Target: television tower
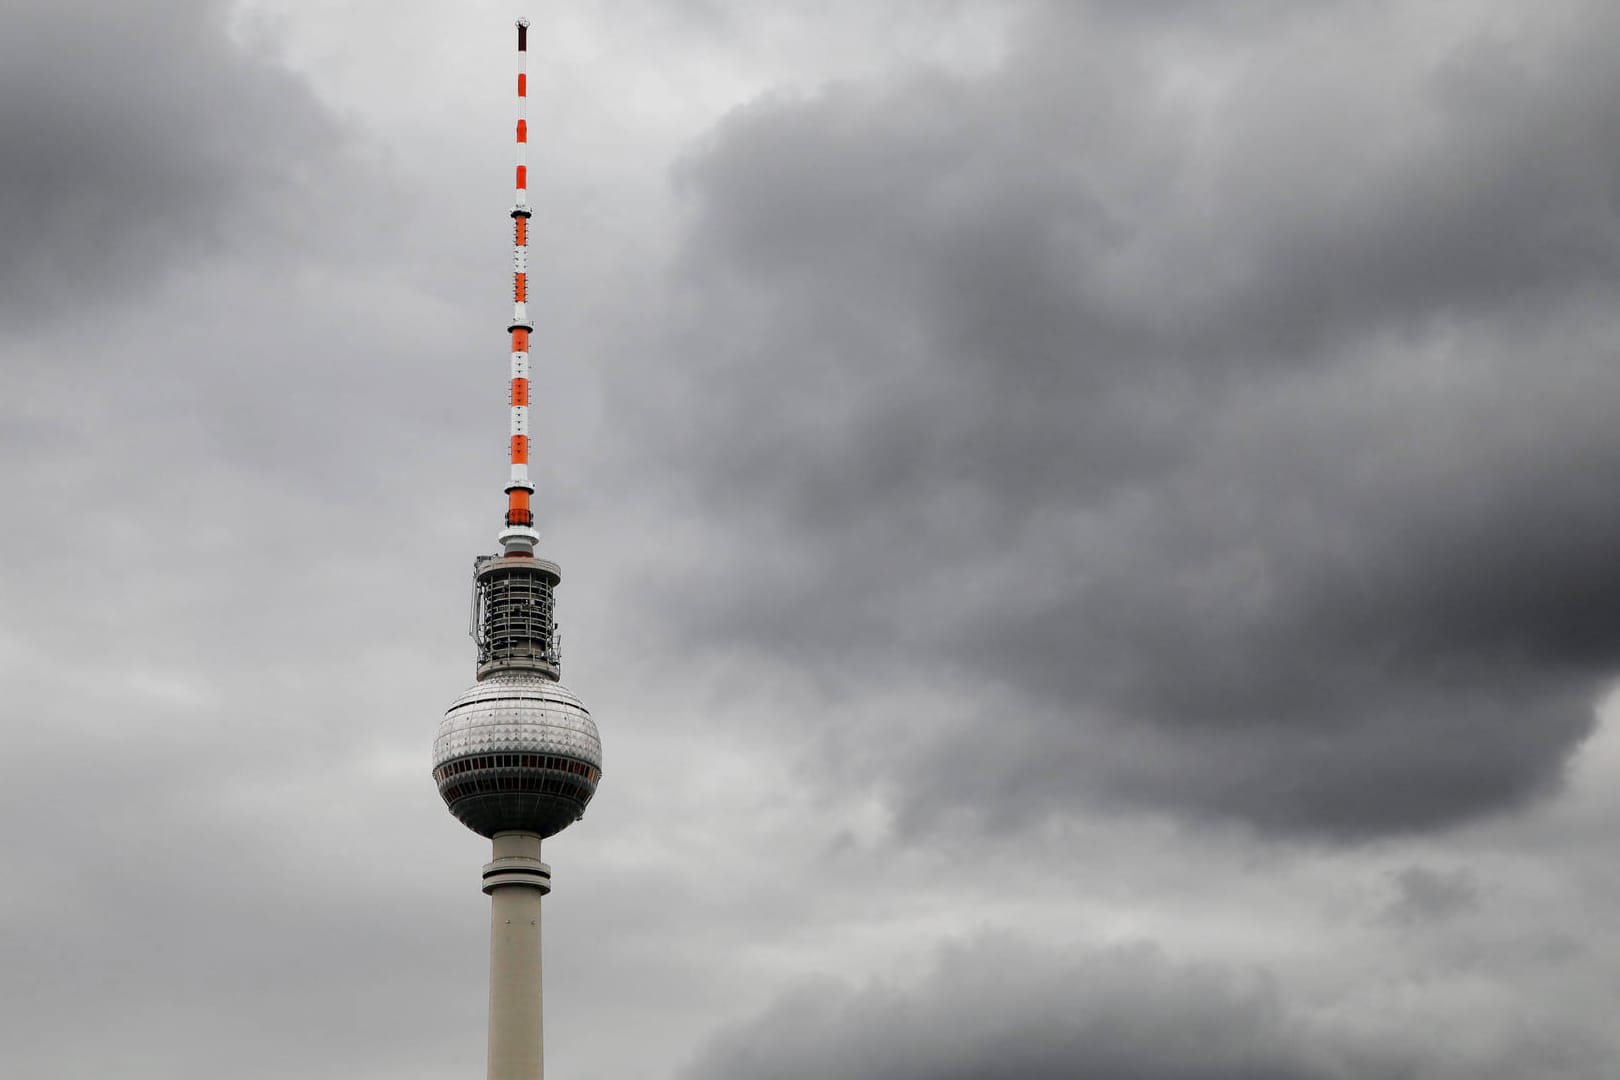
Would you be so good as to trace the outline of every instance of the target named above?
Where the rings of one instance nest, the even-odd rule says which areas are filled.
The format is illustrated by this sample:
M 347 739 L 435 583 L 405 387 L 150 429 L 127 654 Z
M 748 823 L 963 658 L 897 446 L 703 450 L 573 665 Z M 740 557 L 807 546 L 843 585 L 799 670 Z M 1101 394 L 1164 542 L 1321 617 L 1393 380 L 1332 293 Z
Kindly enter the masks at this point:
M 543 1044 L 540 917 L 542 897 L 550 891 L 550 867 L 541 860 L 541 843 L 579 818 L 595 791 L 603 762 L 598 731 L 583 703 L 560 682 L 560 638 L 554 617 L 554 591 L 561 579 L 558 564 L 535 556 L 538 537 L 531 508 L 529 338 L 533 328 L 527 307 L 527 232 L 532 213 L 526 193 L 526 19 L 518 19 L 516 200 L 510 214 L 514 224 L 514 307 L 511 321 L 510 460 L 505 527 L 498 536 L 502 552 L 474 559 L 471 633 L 477 645 L 476 683 L 452 703 L 440 724 L 433 752 L 433 776 L 447 807 L 465 826 L 493 841 L 492 859 L 483 869 L 482 890 L 492 898 L 488 1080 L 542 1080 Z

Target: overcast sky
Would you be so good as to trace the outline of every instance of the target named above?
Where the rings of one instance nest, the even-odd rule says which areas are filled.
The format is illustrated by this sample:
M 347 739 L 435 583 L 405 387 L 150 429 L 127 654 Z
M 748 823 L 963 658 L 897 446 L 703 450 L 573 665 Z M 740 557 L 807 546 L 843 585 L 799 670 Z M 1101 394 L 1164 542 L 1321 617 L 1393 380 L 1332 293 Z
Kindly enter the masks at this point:
M 31 1080 L 451 1080 L 483 1072 L 489 911 L 477 877 L 488 847 L 444 811 L 427 771 L 438 717 L 474 674 L 466 623 L 472 557 L 492 550 L 504 502 L 514 15 L 529 15 L 538 513 L 547 554 L 561 563 L 566 678 L 600 723 L 607 767 L 587 818 L 547 844 L 546 975 L 548 1068 L 573 1080 L 1600 1080 L 1620 1075 L 1620 869 L 1620 499 L 1620 9 L 1605 0 L 947 0 L 462 2 L 0 0 L 0 992 L 0 1076 Z

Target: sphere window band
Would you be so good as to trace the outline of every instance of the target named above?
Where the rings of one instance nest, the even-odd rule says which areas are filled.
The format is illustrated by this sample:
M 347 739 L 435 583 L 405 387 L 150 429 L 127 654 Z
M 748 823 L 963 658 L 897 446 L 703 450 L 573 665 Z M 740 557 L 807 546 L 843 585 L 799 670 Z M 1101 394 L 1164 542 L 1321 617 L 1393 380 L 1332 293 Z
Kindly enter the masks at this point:
M 514 793 L 554 795 L 583 804 L 594 794 L 594 786 L 583 782 L 549 778 L 538 778 L 531 775 L 521 775 L 492 778 L 475 779 L 443 787 L 441 794 L 447 800 L 455 800 L 478 794 Z
M 500 754 L 460 759 L 446 764 L 435 771 L 435 779 L 440 782 L 451 777 L 472 770 L 507 768 L 543 769 L 568 772 L 582 776 L 594 783 L 601 775 L 596 768 L 576 760 L 548 755 L 524 754 Z

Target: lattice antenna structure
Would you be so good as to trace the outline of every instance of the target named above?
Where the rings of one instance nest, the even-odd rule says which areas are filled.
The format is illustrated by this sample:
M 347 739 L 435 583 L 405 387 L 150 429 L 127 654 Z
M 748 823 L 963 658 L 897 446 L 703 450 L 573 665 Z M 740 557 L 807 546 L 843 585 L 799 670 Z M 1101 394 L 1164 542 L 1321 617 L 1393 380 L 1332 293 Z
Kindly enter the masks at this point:
M 551 868 L 540 859 L 542 842 L 580 818 L 594 795 L 602 770 L 602 747 L 596 725 L 581 700 L 560 682 L 561 660 L 554 594 L 562 575 L 557 563 L 536 556 L 539 541 L 530 500 L 535 490 L 529 475 L 531 387 L 529 341 L 533 328 L 528 308 L 527 232 L 532 214 L 527 195 L 527 20 L 519 19 L 516 196 L 510 215 L 514 223 L 511 364 L 510 475 L 505 526 L 498 536 L 501 552 L 475 558 L 471 631 L 477 647 L 476 682 L 451 704 L 439 726 L 433 752 L 433 778 L 449 811 L 469 829 L 493 841 L 493 858 L 483 869 L 482 890 L 490 896 L 492 917 L 488 1078 L 492 1080 L 543 1080 L 540 961 L 540 906 L 551 887 Z

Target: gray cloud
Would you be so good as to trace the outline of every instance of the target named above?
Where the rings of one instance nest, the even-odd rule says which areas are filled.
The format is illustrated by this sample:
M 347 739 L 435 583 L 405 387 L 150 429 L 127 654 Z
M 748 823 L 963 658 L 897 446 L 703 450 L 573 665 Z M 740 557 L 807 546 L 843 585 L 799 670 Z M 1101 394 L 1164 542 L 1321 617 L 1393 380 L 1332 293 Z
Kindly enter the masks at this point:
M 684 628 L 788 663 L 841 668 L 852 677 L 928 679 L 981 706 L 982 723 L 890 749 L 874 738 L 861 753 L 895 784 L 905 821 L 958 811 L 1005 824 L 1100 801 L 1244 820 L 1271 831 L 1354 837 L 1440 826 L 1517 804 L 1555 787 L 1620 653 L 1620 573 L 1608 555 L 1620 540 L 1620 514 L 1593 484 L 1620 468 L 1620 368 L 1609 298 L 1620 271 L 1619 79 L 1592 54 L 1614 17 L 1599 5 L 1562 5 L 1535 19 L 1451 23 L 1392 5 L 1326 4 L 1289 19 L 1213 15 L 1152 24 L 1110 7 L 1042 6 L 999 68 L 982 75 L 927 74 L 763 100 L 729 118 L 680 171 L 693 214 L 685 251 L 686 379 L 701 397 L 658 383 L 657 412 L 704 419 L 669 431 L 693 498 L 735 524 L 724 553 L 668 589 Z
M 1477 909 L 1479 905 L 1479 888 L 1475 876 L 1466 869 L 1445 871 L 1423 866 L 1410 866 L 1391 876 L 1397 894 L 1382 914 L 1383 920 L 1399 925 L 1411 926 L 1445 919 Z
M 989 939 L 965 948 L 948 949 L 918 987 L 816 985 L 785 996 L 756 1018 L 718 1035 L 683 1075 L 719 1079 L 808 1077 L 956 1080 L 987 1076 L 1060 1080 L 1411 1080 L 1418 1077 L 1578 1077 L 1592 1063 L 1567 1039 L 1540 1041 L 1533 1037 L 1497 1045 L 1491 1032 L 1419 1049 L 1364 1025 L 1294 1006 L 1265 974 L 1173 963 L 1153 947 L 1043 951 L 1006 939 Z
M 338 129 L 304 86 L 263 53 L 265 42 L 243 44 L 228 32 L 229 7 L 214 0 L 169 0 L 156 6 L 74 0 L 70 3 L 26 5 L 8 11 L 6 34 L 0 44 L 0 221 L 0 305 L 11 322 L 71 310 L 143 289 L 178 261 L 229 246 L 266 246 L 288 188 L 311 181 L 311 166 L 329 160 Z

